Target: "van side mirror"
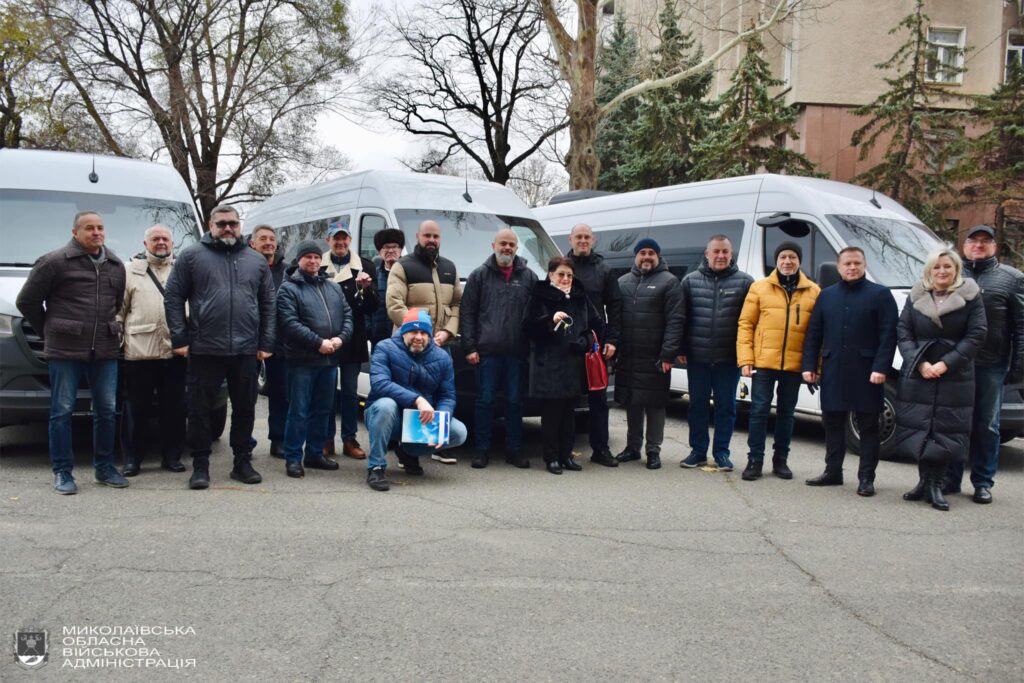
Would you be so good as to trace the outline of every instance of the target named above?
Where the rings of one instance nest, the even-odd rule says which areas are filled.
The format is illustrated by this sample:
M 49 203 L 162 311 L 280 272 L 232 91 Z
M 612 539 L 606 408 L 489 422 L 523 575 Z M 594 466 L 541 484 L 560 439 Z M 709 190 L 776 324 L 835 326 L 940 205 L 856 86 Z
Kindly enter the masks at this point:
M 781 230 L 790 237 L 797 238 L 807 237 L 811 231 L 811 227 L 804 221 L 797 219 L 793 219 L 789 213 L 785 212 L 780 212 L 759 219 L 755 222 L 762 227 L 767 228 L 775 227 Z

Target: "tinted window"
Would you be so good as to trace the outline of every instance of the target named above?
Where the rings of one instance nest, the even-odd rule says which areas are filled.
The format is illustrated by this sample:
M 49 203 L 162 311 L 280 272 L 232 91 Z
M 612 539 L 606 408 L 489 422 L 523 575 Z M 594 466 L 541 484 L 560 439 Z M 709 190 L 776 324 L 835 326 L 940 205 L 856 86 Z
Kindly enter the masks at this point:
M 11 189 L 0 191 L 0 227 L 5 241 L 0 255 L 0 264 L 22 264 L 31 266 L 38 257 L 62 246 L 70 240 L 73 219 L 76 213 L 87 210 L 98 212 L 103 219 L 106 236 L 105 245 L 125 261 L 144 250 L 142 244 L 145 229 L 157 223 L 167 226 L 172 233 L 176 251 L 197 241 L 201 233 L 194 209 L 190 204 L 163 200 L 97 194 Z
M 324 252 L 329 250 L 326 240 L 326 235 L 330 226 L 336 223 L 348 227 L 350 218 L 348 214 L 328 218 L 324 218 L 291 225 L 278 229 L 278 241 L 286 263 L 291 263 L 300 242 L 309 239 L 320 241 Z

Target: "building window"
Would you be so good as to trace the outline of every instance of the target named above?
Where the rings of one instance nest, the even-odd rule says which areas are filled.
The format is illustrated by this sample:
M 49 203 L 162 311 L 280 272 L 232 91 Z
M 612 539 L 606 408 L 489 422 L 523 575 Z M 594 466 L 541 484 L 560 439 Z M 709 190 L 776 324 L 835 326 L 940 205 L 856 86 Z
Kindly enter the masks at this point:
M 1007 44 L 1004 77 L 1004 83 L 1008 78 L 1011 65 L 1015 64 L 1019 67 L 1024 67 L 1024 32 L 1018 31 L 1010 31 L 1007 36 Z
M 926 66 L 926 79 L 931 82 L 940 83 L 957 84 L 962 83 L 963 61 L 965 38 L 965 30 L 953 28 L 928 28 L 929 51 Z

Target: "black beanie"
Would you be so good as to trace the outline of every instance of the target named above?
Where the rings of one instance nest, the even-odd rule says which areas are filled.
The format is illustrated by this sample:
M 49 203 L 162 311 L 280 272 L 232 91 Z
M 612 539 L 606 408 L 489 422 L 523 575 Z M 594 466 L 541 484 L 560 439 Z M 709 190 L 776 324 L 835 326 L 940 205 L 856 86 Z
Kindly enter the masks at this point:
M 317 241 L 311 240 L 303 240 L 298 246 L 294 259 L 296 263 L 304 256 L 311 253 L 315 253 L 320 255 L 324 252 L 321 246 Z
M 782 251 L 789 250 L 796 253 L 801 264 L 803 260 L 802 253 L 802 248 L 794 242 L 787 241 L 780 244 L 776 249 L 774 253 L 773 261 L 777 263 L 779 255 Z

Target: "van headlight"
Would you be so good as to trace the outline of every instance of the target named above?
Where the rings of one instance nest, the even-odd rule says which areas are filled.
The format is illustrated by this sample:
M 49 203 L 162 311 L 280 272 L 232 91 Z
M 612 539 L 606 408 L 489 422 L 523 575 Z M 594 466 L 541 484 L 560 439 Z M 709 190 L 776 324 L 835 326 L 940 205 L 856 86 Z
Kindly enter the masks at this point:
M 0 337 L 14 337 L 14 316 L 0 314 Z

